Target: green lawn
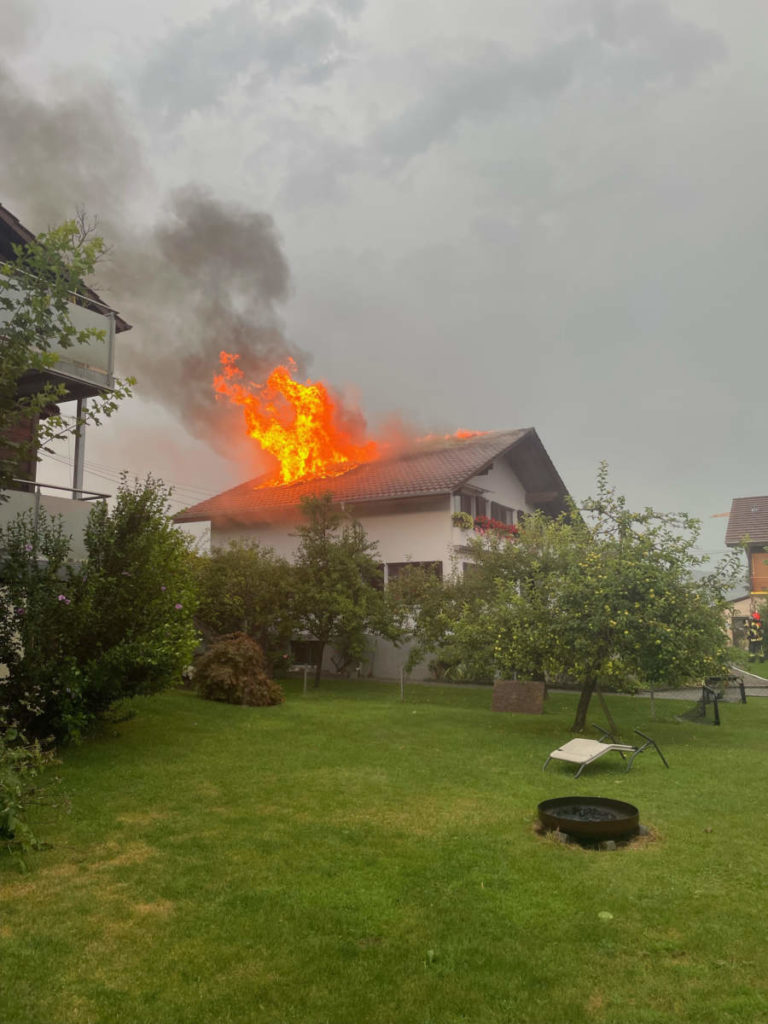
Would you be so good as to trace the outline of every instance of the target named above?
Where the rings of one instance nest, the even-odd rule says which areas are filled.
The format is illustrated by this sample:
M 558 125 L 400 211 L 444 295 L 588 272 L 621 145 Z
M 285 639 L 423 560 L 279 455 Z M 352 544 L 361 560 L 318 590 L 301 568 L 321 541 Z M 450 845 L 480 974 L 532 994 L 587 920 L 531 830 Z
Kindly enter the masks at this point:
M 750 662 L 745 659 L 743 662 L 742 667 L 748 672 L 761 677 L 764 679 L 768 679 L 768 662 L 762 662 L 758 661 Z
M 623 727 L 637 725 L 655 735 L 672 766 L 668 772 L 653 751 L 641 756 L 628 776 L 609 754 L 574 781 L 563 763 L 540 770 L 547 753 L 566 739 L 576 697 L 553 694 L 540 717 L 491 713 L 489 689 L 410 686 L 401 705 L 397 686 L 333 682 L 304 697 L 291 682 L 286 705 L 266 710 L 210 704 L 182 691 L 136 702 L 137 716 L 65 755 L 63 774 L 73 813 L 39 827 L 55 848 L 30 856 L 28 874 L 0 855 L 0 1020 L 5 1024 L 440 1024 L 660 1022 L 760 1022 L 768 1020 L 767 870 L 768 698 L 722 707 L 722 728 L 674 723 L 672 715 L 688 705 L 657 700 L 658 721 L 650 722 L 648 700 L 609 697 L 611 709 Z M 536 804 L 547 797 L 572 794 L 615 796 L 637 804 L 659 841 L 610 853 L 566 847 L 534 835 Z

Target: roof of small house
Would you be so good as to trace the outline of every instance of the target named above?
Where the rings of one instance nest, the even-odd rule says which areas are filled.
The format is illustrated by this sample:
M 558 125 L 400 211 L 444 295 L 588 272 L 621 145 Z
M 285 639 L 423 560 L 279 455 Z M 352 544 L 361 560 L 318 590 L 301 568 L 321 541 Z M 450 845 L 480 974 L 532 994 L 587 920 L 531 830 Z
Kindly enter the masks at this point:
M 751 543 L 764 544 L 768 543 L 768 496 L 733 498 L 729 516 L 725 541 L 727 546 L 739 546 L 747 535 Z
M 35 240 L 35 235 L 18 220 L 19 219 L 0 203 L 0 262 L 12 260 L 14 255 L 13 245 L 27 245 Z M 115 331 L 119 333 L 131 329 L 131 325 L 100 299 L 96 292 L 84 285 L 81 290 L 82 304 L 98 313 L 115 312 Z
M 268 475 L 255 478 L 182 511 L 174 517 L 177 522 L 249 523 L 268 518 L 271 513 L 298 506 L 304 497 L 330 491 L 337 502 L 359 503 L 450 494 L 487 469 L 496 458 L 508 457 L 514 471 L 529 494 L 529 502 L 556 513 L 565 509 L 566 489 L 533 427 L 486 433 L 464 438 L 426 439 L 398 452 L 352 468 L 339 476 L 281 485 L 270 485 Z

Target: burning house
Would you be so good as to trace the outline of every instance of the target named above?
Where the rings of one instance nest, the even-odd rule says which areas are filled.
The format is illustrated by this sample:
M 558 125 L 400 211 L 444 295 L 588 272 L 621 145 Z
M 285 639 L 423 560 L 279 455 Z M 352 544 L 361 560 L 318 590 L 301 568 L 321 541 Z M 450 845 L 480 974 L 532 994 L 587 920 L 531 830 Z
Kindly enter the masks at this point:
M 490 519 L 501 526 L 514 527 L 524 515 L 538 509 L 555 516 L 566 509 L 566 489 L 534 428 L 420 439 L 395 450 L 381 443 L 353 441 L 347 432 L 338 430 L 338 418 L 322 385 L 299 385 L 284 374 L 273 375 L 263 389 L 246 386 L 231 358 L 222 354 L 224 371 L 216 380 L 216 390 L 243 406 L 249 433 L 277 458 L 277 471 L 257 477 L 176 514 L 176 523 L 210 522 L 212 547 L 225 546 L 232 540 L 257 542 L 290 559 L 299 547 L 295 529 L 301 518 L 301 500 L 306 496 L 328 493 L 362 524 L 369 538 L 377 544 L 386 586 L 407 564 L 427 564 L 446 575 L 467 559 L 466 544 L 473 527 L 482 528 Z M 381 678 L 395 678 L 405 657 L 384 640 L 377 641 L 366 672 Z M 413 676 L 427 678 L 427 666 L 421 666 Z

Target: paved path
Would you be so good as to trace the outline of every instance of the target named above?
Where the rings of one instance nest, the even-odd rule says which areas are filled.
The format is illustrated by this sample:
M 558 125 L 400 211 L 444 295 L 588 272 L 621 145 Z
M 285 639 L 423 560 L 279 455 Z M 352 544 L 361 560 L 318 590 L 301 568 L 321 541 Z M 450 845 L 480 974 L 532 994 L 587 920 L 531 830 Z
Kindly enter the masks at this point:
M 762 697 L 768 697 L 768 679 L 762 677 L 735 666 L 731 666 L 732 673 L 741 677 L 745 685 L 745 692 L 747 696 Z M 661 699 L 698 700 L 701 696 L 701 686 L 655 691 L 655 697 Z M 406 685 L 441 686 L 450 686 L 454 688 L 478 689 L 482 688 L 490 690 L 492 685 L 485 683 L 449 683 L 444 681 L 426 680 L 406 680 Z M 626 694 L 610 692 L 609 696 L 626 696 L 638 698 L 649 699 L 650 691 L 646 690 L 641 690 L 633 694 Z M 578 694 L 578 690 L 574 688 L 567 689 L 549 686 L 548 691 L 554 693 L 569 693 Z M 396 682 L 390 679 L 383 682 Z
M 756 697 L 768 697 L 768 680 L 736 666 L 731 666 L 732 674 L 741 678 L 744 683 L 746 695 Z M 674 690 L 658 691 L 655 696 L 662 699 L 688 699 L 697 700 L 701 695 L 701 687 L 688 687 Z M 636 696 L 641 696 L 647 699 L 650 691 L 640 691 Z
M 748 697 L 768 697 L 768 680 L 743 669 L 732 666 L 732 673 L 742 678 L 745 686 L 745 692 Z M 698 700 L 701 696 L 701 686 L 655 691 L 655 697 L 659 699 Z M 649 699 L 650 691 L 646 690 L 641 690 L 636 693 L 626 694 L 611 692 L 609 696 L 627 696 L 636 698 Z M 574 690 L 550 688 L 550 692 L 579 692 Z

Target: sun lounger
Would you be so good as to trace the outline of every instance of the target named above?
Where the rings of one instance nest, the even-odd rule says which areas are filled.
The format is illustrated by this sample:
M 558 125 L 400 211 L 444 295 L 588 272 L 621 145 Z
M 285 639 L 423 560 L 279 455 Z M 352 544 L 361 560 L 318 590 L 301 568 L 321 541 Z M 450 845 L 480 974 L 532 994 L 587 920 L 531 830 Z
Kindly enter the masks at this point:
M 550 754 L 545 762 L 542 770 L 546 769 L 551 760 L 559 760 L 580 765 L 574 776 L 578 777 L 586 766 L 611 751 L 617 751 L 625 761 L 625 753 L 631 754 L 624 772 L 630 771 L 635 758 L 649 747 L 654 746 L 666 767 L 670 767 L 654 740 L 637 729 L 633 730 L 646 741 L 640 746 L 616 743 L 613 736 L 598 727 L 594 726 L 603 735 L 597 740 L 582 738 L 574 738 Z M 607 742 L 602 741 L 607 737 L 613 742 Z

